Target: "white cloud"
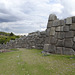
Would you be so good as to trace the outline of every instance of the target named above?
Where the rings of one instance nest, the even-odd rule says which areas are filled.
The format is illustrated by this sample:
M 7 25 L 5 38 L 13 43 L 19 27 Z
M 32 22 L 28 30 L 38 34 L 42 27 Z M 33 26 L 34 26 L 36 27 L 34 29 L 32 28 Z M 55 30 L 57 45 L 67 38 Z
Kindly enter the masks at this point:
M 75 6 L 75 0 L 67 0 L 69 1 L 65 0 L 0 0 L 0 31 L 4 31 L 11 32 L 11 31 L 17 34 L 22 33 L 22 34 L 31 32 L 39 30 L 45 30 L 47 25 L 47 22 L 49 14 L 53 13 L 57 15 L 59 19 L 60 18 L 66 18 L 64 17 L 75 15 L 75 8 L 74 10 Z

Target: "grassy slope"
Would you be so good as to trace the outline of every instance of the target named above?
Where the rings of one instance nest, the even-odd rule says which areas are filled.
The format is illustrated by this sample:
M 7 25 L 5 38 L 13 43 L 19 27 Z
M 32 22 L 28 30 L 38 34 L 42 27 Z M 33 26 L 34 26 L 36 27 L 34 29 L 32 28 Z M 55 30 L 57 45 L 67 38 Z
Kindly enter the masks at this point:
M 11 33 L 1 32 L 0 33 L 0 44 L 6 43 L 10 41 L 11 40 L 15 40 L 15 39 L 20 37 L 21 36 L 17 36 L 13 34 L 11 37 Z
M 75 75 L 75 58 L 73 59 L 69 58 L 71 57 L 75 57 L 75 56 L 58 55 L 43 56 L 40 52 L 42 51 L 40 50 L 33 50 L 21 49 L 18 51 L 3 53 L 0 54 L 0 75 Z

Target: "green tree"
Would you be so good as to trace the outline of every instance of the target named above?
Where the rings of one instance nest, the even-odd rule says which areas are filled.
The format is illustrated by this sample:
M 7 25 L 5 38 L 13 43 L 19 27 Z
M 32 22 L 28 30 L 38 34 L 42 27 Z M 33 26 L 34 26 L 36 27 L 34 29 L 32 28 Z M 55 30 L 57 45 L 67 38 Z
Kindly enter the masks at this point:
M 14 36 L 14 35 L 11 31 L 10 36 Z

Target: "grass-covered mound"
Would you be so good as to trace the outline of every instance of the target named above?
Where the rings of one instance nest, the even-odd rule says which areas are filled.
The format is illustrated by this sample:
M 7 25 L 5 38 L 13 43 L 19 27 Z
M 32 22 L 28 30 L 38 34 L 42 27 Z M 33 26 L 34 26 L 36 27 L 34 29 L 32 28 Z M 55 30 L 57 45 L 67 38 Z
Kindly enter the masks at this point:
M 45 55 L 41 54 L 41 50 L 37 50 L 33 49 L 33 50 L 22 49 L 16 50 L 15 48 L 15 51 L 3 53 L 0 53 L 0 75 L 75 75 L 75 56 L 61 55 L 52 55 L 52 54 L 47 56 L 43 56 Z
M 15 39 L 20 37 L 21 36 L 17 36 L 11 32 L 12 33 L 0 32 L 0 44 L 2 44 L 10 41 L 11 40 L 15 40 Z

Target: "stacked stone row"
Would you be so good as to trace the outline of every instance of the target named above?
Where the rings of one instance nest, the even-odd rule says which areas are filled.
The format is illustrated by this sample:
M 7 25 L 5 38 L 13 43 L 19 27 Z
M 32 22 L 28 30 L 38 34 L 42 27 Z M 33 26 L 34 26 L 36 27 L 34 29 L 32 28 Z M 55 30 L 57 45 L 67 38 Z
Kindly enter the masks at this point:
M 39 49 L 43 49 L 45 41 L 46 36 L 46 32 L 44 31 L 40 32 L 39 31 L 30 33 L 29 34 L 28 36 L 24 36 L 20 38 L 15 40 L 11 40 L 5 44 L 0 44 L 0 49 L 6 49 L 19 48 L 26 48 L 30 49 L 34 48 Z
M 26 38 L 26 36 L 24 36 L 18 39 L 12 40 L 11 40 L 5 44 L 0 44 L 0 49 L 6 49 L 19 48 L 25 48 L 25 41 L 24 41 Z
M 49 17 L 48 22 L 46 33 L 47 36 L 45 41 L 44 50 L 45 51 L 52 53 L 65 54 L 75 54 L 75 17 L 70 17 L 63 20 L 61 20 L 57 19 L 56 15 L 51 14 Z

